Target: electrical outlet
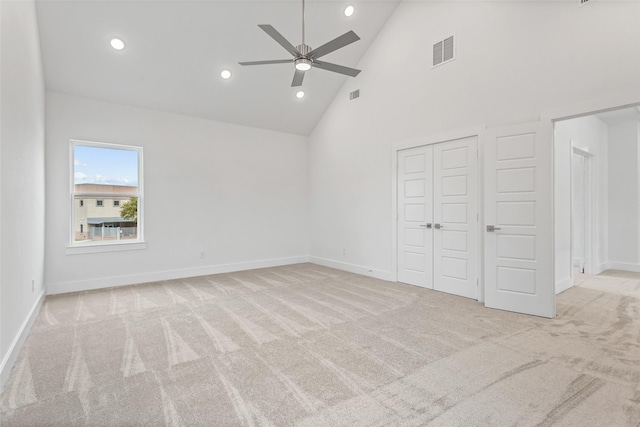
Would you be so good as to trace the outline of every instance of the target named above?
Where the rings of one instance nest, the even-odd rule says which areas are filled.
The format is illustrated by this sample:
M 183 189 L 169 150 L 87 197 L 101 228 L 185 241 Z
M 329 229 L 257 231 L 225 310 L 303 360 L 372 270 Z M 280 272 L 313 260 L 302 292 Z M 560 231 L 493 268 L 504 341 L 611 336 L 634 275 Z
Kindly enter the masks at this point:
M 347 253 L 346 248 L 343 248 L 343 252 L 342 250 L 343 255 L 347 255 Z
M 204 250 L 200 252 L 200 258 L 203 259 L 205 258 L 205 252 Z

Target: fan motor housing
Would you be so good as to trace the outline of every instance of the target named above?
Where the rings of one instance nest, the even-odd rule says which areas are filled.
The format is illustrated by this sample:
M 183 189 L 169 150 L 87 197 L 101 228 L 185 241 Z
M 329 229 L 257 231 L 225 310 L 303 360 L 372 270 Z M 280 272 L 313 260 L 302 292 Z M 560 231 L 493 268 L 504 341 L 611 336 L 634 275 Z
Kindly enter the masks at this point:
M 296 46 L 296 48 L 304 57 L 312 50 L 311 47 L 305 44 L 301 44 L 301 45 Z

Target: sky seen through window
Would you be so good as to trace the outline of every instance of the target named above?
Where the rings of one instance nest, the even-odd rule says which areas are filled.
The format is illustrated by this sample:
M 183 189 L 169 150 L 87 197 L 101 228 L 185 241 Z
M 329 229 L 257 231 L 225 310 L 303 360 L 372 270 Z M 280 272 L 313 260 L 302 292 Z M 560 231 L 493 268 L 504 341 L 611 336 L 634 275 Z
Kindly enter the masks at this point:
M 109 185 L 120 185 L 137 187 L 138 183 L 138 152 L 134 150 L 114 149 L 97 147 L 74 145 L 74 184 L 85 184 L 87 183 Z

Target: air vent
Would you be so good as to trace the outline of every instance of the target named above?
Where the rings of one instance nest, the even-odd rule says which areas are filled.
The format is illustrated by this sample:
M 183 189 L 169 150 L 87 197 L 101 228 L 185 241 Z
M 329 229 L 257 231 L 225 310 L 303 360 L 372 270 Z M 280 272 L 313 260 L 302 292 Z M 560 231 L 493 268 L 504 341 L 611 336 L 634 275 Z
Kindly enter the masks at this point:
M 449 61 L 453 60 L 455 57 L 454 36 L 449 36 L 443 40 L 438 42 L 433 45 L 433 67 L 437 66 Z
M 349 93 L 349 101 L 353 101 L 359 98 L 360 96 L 360 90 L 358 89 Z
M 578 0 L 579 4 L 579 6 L 583 6 L 587 4 L 592 2 L 594 0 Z

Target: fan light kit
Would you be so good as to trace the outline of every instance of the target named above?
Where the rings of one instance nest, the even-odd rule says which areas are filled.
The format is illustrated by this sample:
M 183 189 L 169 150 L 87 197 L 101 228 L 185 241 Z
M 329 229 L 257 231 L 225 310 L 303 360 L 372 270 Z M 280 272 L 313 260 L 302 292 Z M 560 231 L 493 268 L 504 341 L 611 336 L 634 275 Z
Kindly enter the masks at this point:
M 297 87 L 302 86 L 305 72 L 313 68 L 318 68 L 333 72 L 355 77 L 360 73 L 360 70 L 318 60 L 321 57 L 361 39 L 354 32 L 350 31 L 334 39 L 315 49 L 311 49 L 305 42 L 305 1 L 302 0 L 302 43 L 295 47 L 288 41 L 271 25 L 257 25 L 293 56 L 293 60 L 289 59 L 243 62 L 239 62 L 240 65 L 245 66 L 290 63 L 294 63 L 295 67 L 295 71 L 291 87 Z M 347 11 L 345 8 L 345 15 Z
M 229 70 L 225 69 L 220 74 L 220 76 L 224 79 L 229 79 L 231 76 L 231 72 Z
M 117 50 L 121 50 L 124 49 L 125 45 L 123 41 L 121 39 L 115 38 L 110 41 L 110 45 L 113 46 L 111 47 Z
M 311 61 L 307 59 L 303 58 L 301 58 L 295 60 L 295 67 L 297 70 L 304 71 L 311 69 Z

